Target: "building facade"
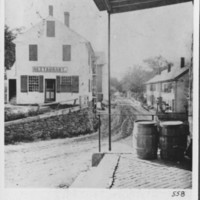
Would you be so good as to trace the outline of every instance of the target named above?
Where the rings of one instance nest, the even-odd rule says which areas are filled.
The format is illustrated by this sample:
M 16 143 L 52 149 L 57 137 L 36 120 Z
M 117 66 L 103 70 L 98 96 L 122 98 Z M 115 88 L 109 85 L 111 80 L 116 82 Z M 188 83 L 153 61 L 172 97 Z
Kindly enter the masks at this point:
M 92 88 L 93 98 L 95 102 L 101 102 L 104 100 L 102 99 L 107 99 L 108 89 L 107 85 L 108 81 L 108 77 L 106 71 L 106 61 L 104 52 L 95 52 L 95 55 L 93 67 L 93 77 Z
M 69 24 L 70 23 L 69 19 L 70 17 L 68 12 L 64 12 L 64 19 L 62 23 L 53 17 L 53 7 L 49 5 L 49 16 L 34 26 L 26 32 L 18 36 L 14 41 L 16 45 L 16 61 L 11 69 L 7 71 L 8 83 L 8 102 L 14 100 L 18 104 L 41 104 L 51 102 L 57 102 L 68 101 L 69 103 L 73 103 L 78 99 L 83 97 L 90 101 L 92 100 L 92 91 L 91 87 L 92 79 L 92 71 L 94 52 L 89 41 L 88 41 L 74 31 L 70 29 Z
M 188 103 L 189 81 L 189 67 L 185 65 L 184 58 L 181 58 L 181 65 L 177 66 L 173 66 L 173 67 L 169 65 L 167 69 L 158 74 L 146 83 L 146 94 L 147 104 L 152 107 L 157 108 L 157 104 L 159 100 L 160 99 L 165 107 L 170 112 L 176 112 L 185 113 L 188 107 Z

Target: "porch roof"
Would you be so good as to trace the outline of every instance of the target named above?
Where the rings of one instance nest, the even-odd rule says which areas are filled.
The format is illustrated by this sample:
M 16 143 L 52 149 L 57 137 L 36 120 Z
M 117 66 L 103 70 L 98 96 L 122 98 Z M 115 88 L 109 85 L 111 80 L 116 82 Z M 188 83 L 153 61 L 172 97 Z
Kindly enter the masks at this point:
M 110 14 L 126 12 L 130 11 L 134 11 L 139 10 L 151 8 L 164 6 L 181 3 L 191 2 L 194 0 L 93 0 L 100 11 L 105 11 L 107 10 Z

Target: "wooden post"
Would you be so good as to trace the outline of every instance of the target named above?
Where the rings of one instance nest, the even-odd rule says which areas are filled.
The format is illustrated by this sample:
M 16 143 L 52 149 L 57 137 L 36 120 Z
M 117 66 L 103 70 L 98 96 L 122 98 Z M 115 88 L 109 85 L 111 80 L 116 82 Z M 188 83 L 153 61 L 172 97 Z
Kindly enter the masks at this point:
M 98 115 L 99 119 L 99 152 L 101 152 L 101 123 L 100 114 Z
M 111 151 L 111 100 L 110 85 L 110 14 L 108 11 L 108 100 L 109 116 L 109 151 Z

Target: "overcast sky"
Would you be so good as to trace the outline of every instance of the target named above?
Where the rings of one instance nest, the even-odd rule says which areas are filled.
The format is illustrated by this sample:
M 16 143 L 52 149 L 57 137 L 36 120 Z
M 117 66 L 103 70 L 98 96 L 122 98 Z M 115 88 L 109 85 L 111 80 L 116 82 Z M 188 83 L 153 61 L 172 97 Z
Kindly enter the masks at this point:
M 132 12 L 111 15 L 111 76 L 116 77 L 120 79 L 127 70 L 134 65 L 141 64 L 144 59 L 160 55 L 173 62 L 178 62 L 181 56 L 190 59 L 191 53 L 191 42 L 193 27 L 193 23 L 192 2 L 175 5 Z M 54 5 L 54 17 L 63 22 L 64 18 L 63 12 L 67 11 L 70 12 L 70 27 L 90 41 L 95 51 L 103 51 L 107 54 L 107 12 L 99 12 L 93 0 L 5 0 L 5 22 L 11 29 L 24 26 L 27 29 L 42 19 L 48 17 L 48 5 Z

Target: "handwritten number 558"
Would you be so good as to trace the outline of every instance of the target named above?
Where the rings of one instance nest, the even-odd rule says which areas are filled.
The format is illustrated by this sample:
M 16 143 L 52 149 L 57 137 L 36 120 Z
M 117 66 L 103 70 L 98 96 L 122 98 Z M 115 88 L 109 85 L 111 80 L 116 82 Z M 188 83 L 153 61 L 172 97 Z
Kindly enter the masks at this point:
M 174 191 L 172 195 L 172 197 L 179 197 L 177 196 L 184 197 L 185 196 L 185 192 L 183 191 Z

